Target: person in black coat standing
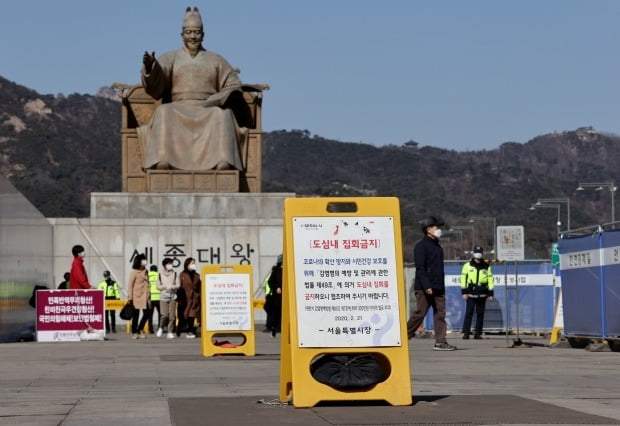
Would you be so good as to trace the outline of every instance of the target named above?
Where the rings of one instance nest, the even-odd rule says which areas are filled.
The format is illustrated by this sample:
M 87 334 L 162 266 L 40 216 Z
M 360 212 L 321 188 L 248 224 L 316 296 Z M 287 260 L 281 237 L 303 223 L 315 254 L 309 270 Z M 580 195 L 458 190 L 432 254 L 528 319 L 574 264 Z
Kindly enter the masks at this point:
M 416 269 L 414 287 L 414 291 L 416 299 L 416 309 L 407 324 L 409 340 L 413 337 L 416 331 L 423 321 L 429 309 L 433 307 L 433 321 L 435 337 L 435 343 L 433 349 L 439 351 L 451 351 L 457 348 L 447 343 L 446 338 L 447 327 L 445 317 L 446 313 L 445 292 L 445 280 L 443 250 L 439 243 L 442 233 L 441 227 L 444 225 L 443 221 L 433 216 L 420 220 L 424 237 L 414 246 L 414 260 Z
M 275 337 L 277 332 L 281 332 L 282 302 L 282 255 L 279 255 L 276 263 L 273 267 L 268 282 L 269 289 L 269 294 L 266 295 L 264 308 L 267 314 L 267 322 L 266 327 L 271 331 L 272 337 Z

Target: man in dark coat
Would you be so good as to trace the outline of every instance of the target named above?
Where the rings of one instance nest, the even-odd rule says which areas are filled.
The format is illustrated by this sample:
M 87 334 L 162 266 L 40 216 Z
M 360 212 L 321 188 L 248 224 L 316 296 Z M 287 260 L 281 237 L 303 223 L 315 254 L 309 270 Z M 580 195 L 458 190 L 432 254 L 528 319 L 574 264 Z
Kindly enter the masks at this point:
M 279 255 L 276 263 L 273 267 L 268 281 L 268 285 L 270 290 L 266 296 L 264 308 L 267 314 L 267 322 L 266 327 L 271 331 L 272 337 L 275 337 L 277 332 L 280 332 L 281 328 L 282 304 L 282 255 Z
M 416 309 L 407 324 L 409 340 L 413 337 L 416 331 L 423 321 L 429 309 L 433 308 L 433 320 L 435 336 L 435 343 L 433 349 L 437 351 L 449 351 L 456 350 L 456 347 L 447 343 L 446 338 L 445 282 L 443 250 L 439 243 L 442 232 L 441 227 L 445 224 L 440 219 L 430 216 L 420 221 L 424 237 L 414 246 L 414 260 L 416 269 L 414 286 L 414 290 L 417 304 Z

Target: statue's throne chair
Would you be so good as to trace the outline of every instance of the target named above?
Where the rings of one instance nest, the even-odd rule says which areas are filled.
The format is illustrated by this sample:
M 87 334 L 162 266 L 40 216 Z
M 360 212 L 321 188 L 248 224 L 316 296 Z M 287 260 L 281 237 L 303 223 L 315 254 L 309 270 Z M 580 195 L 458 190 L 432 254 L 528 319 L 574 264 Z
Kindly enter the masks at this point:
M 145 148 L 138 139 L 137 128 L 150 122 L 156 108 L 161 104 L 162 100 L 156 100 L 146 93 L 142 85 L 130 85 L 114 82 L 113 87 L 117 88 L 122 101 L 122 122 L 121 126 L 122 158 L 122 192 L 261 192 L 261 149 L 262 127 L 261 123 L 262 91 L 270 89 L 266 84 L 242 85 L 242 95 L 231 97 L 226 107 L 232 108 L 239 125 L 248 128 L 248 135 L 245 142 L 239 147 L 243 170 L 214 170 L 196 171 L 143 169 Z

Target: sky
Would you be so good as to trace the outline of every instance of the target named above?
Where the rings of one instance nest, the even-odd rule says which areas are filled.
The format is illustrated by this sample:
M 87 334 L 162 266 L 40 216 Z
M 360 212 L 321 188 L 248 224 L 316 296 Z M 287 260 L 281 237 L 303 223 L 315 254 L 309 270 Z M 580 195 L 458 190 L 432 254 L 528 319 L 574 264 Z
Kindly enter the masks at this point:
M 205 49 L 217 52 L 240 70 L 243 83 L 267 83 L 270 87 L 263 99 L 263 130 L 300 129 L 328 139 L 377 145 L 400 145 L 411 140 L 427 146 L 463 151 L 498 148 L 504 142 L 525 142 L 541 134 L 592 125 L 598 131 L 620 134 L 620 0 L 549 0 L 443 0 L 432 1 L 410 0 L 225 0 L 182 3 L 171 0 L 2 0 L 0 7 L 0 76 L 44 94 L 95 94 L 99 88 L 117 82 L 137 84 L 144 50 L 159 54 L 182 47 L 180 33 L 185 6 L 199 6 L 205 28 Z

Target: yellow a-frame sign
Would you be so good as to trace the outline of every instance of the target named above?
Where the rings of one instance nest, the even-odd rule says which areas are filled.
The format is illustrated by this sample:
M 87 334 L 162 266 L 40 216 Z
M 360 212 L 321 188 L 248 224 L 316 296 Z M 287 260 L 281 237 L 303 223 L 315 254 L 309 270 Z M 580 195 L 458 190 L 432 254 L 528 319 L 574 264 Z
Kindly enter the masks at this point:
M 210 356 L 224 354 L 243 354 L 247 356 L 254 356 L 256 352 L 254 322 L 252 279 L 252 265 L 206 265 L 201 268 L 203 284 L 201 318 L 201 343 L 203 356 Z M 241 335 L 245 339 L 241 345 L 233 347 L 217 346 L 214 341 L 214 336 Z
M 371 198 L 304 198 L 286 199 L 284 208 L 283 299 L 280 400 L 290 401 L 297 407 L 311 407 L 322 401 L 383 400 L 393 405 L 411 405 L 412 395 L 406 322 L 405 290 L 401 238 L 399 201 L 392 197 Z M 371 354 L 381 360 L 387 377 L 384 381 L 362 389 L 338 389 L 319 382 L 311 375 L 311 364 L 321 356 L 332 354 Z

